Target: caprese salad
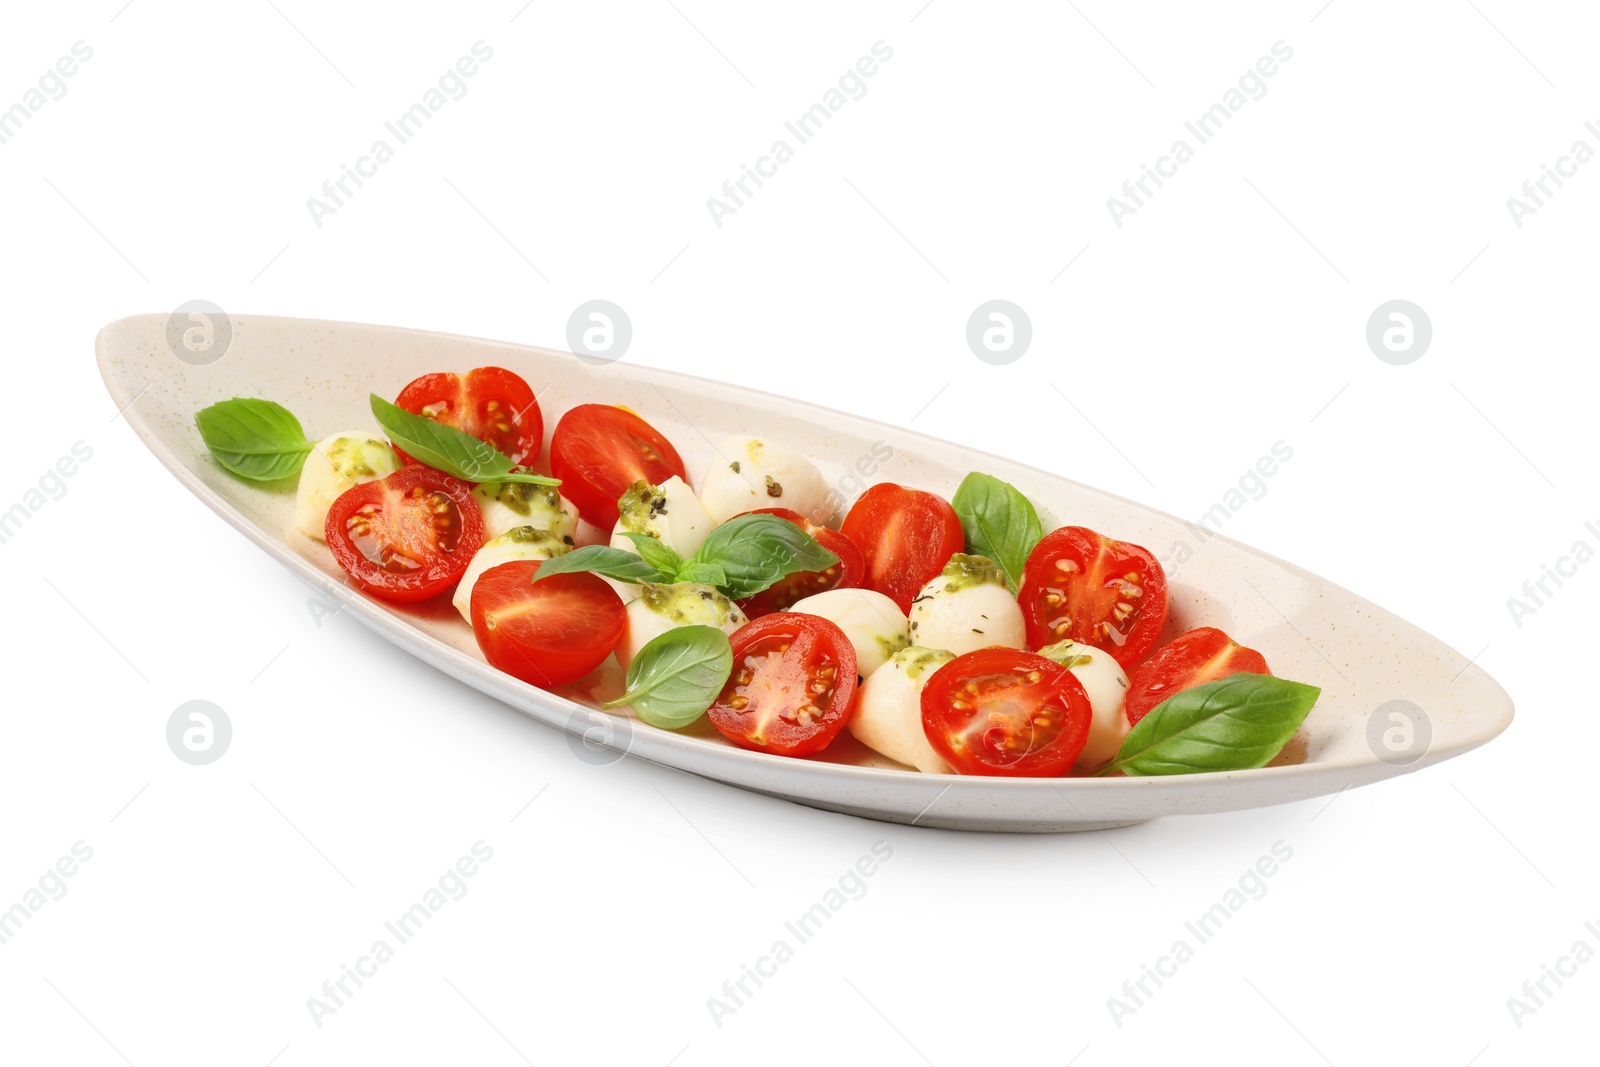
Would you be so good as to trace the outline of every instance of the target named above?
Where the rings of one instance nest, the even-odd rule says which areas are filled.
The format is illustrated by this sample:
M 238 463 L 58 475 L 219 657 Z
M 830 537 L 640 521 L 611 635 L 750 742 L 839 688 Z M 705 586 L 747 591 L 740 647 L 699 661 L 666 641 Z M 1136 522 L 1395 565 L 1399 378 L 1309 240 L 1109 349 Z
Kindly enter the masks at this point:
M 983 473 L 970 473 L 951 498 L 901 484 L 873 484 L 841 515 L 834 514 L 828 479 L 791 443 L 745 434 L 721 441 L 696 490 L 674 445 L 642 416 L 623 406 L 589 402 L 564 412 L 553 428 L 545 474 L 537 472 L 545 421 L 533 389 L 509 369 L 425 374 L 388 399 L 369 398 L 378 430 L 345 430 L 311 442 L 288 409 L 260 398 L 224 400 L 197 413 L 197 427 L 216 462 L 242 478 L 267 483 L 297 476 L 295 526 L 322 541 L 356 586 L 377 599 L 405 604 L 449 595 L 489 665 L 547 690 L 580 680 L 613 656 L 625 673 L 625 691 L 606 707 L 628 706 L 649 725 L 680 730 L 703 719 L 735 745 L 781 757 L 807 757 L 828 748 L 844 731 L 889 760 L 924 773 L 1026 777 L 1231 771 L 1268 764 L 1301 725 L 1320 690 L 1273 676 L 1263 656 L 1214 628 L 1194 629 L 1158 647 L 1169 614 L 1166 575 L 1150 551 L 1078 525 L 1044 531 L 1035 505 L 1017 487 Z

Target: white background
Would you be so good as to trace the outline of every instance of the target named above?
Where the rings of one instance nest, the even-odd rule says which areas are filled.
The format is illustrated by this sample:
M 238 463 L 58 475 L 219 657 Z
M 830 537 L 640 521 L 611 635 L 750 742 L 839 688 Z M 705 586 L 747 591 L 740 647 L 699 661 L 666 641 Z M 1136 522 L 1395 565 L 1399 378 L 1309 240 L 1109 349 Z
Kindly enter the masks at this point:
M 1600 163 L 1582 169 L 1519 229 L 1505 202 L 1600 119 L 1594 12 L 1583 5 L 1454 0 L 1142 5 L 932 3 L 765 5 L 666 0 L 579 6 L 542 0 L 443 5 L 100 0 L 13 11 L 0 38 L 0 108 L 15 102 L 80 39 L 94 55 L 0 150 L 6 384 L 0 511 L 18 501 L 77 440 L 94 455 L 0 552 L 8 590 L 0 909 L 18 901 L 79 840 L 94 854 L 0 952 L 0 1059 L 21 1063 L 774 1063 L 1573 1063 L 1591 1040 L 1600 964 L 1586 965 L 1518 1027 L 1505 1003 L 1596 921 L 1593 651 L 1600 565 L 1587 566 L 1518 626 L 1505 602 L 1594 532 L 1592 316 Z M 562 736 L 447 680 L 345 619 L 313 620 L 305 589 L 180 489 L 115 415 L 91 359 L 94 331 L 111 319 L 204 297 L 230 310 L 401 324 L 562 347 L 571 309 L 597 296 L 624 306 L 635 328 L 627 359 L 781 391 L 1017 457 L 1183 516 L 1198 517 L 1279 439 L 1295 454 L 1226 531 L 1374 598 L 1480 661 L 1518 700 L 1517 723 L 1489 747 L 1415 776 L 1305 804 L 1056 838 L 962 835 L 824 814 L 631 761 L 597 769 L 575 758 Z M 305 204 L 480 39 L 495 50 L 466 88 L 320 229 Z M 719 1028 L 706 1004 L 879 839 L 894 849 L 867 889 Z M 480 839 L 494 855 L 440 914 L 319 1028 L 307 1002 Z M 715 226 L 705 203 L 881 39 L 894 58 L 743 207 Z M 1119 1028 L 1106 1003 L 1280 840 L 1294 855 L 1218 936 Z M 1139 212 L 1115 226 L 1105 203 L 1281 39 L 1294 56 Z M 1033 347 L 1007 368 L 979 363 L 963 339 L 968 314 L 997 296 L 1028 310 Z M 226 708 L 235 737 L 219 763 L 192 768 L 166 748 L 167 717 L 195 697 Z M 1392 367 L 1366 347 L 1367 316 L 1395 297 L 1421 304 L 1435 332 L 1423 359 Z

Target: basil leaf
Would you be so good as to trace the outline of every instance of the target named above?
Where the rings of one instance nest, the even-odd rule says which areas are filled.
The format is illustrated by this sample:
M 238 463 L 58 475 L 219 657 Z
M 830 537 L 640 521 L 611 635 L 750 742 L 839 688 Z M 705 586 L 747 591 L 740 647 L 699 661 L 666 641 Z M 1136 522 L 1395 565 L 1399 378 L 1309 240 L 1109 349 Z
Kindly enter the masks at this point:
M 1179 692 L 1150 711 L 1128 734 L 1116 759 L 1097 774 L 1121 770 L 1133 777 L 1237 770 L 1262 767 L 1278 754 L 1300 726 L 1320 696 L 1320 688 L 1272 676 L 1239 672 L 1226 678 Z
M 721 629 L 703 624 L 676 627 L 653 638 L 638 653 L 627 670 L 624 695 L 603 705 L 607 710 L 627 703 L 646 724 L 666 729 L 678 730 L 698 720 L 717 698 L 730 675 L 734 659 L 729 639 Z
M 716 563 L 700 561 L 684 563 L 678 572 L 678 581 L 714 586 L 720 589 L 727 583 L 727 575 L 723 568 Z
M 410 456 L 431 467 L 469 482 L 525 482 L 543 485 L 560 485 L 560 480 L 519 470 L 510 457 L 478 438 L 424 416 L 412 414 L 372 393 L 369 404 L 380 426 L 392 442 Z
M 594 572 L 619 581 L 637 583 L 642 581 L 668 583 L 675 581 L 675 576 L 658 570 L 639 555 L 607 546 L 592 545 L 579 548 L 541 563 L 532 580 L 536 582 L 550 576 L 565 573 Z
M 256 398 L 234 398 L 210 405 L 195 414 L 196 425 L 209 451 L 221 466 L 238 476 L 253 481 L 274 481 L 297 475 L 314 444 L 307 440 L 299 420 L 284 407 L 274 402 Z
M 839 559 L 793 522 L 771 514 L 747 514 L 732 518 L 714 529 L 688 564 L 715 563 L 724 570 L 725 580 L 717 587 L 731 599 L 741 599 L 763 591 L 790 574 L 823 570 L 838 563 Z
M 1017 592 L 1028 555 L 1042 537 L 1042 526 L 1034 505 L 1015 486 L 989 475 L 973 472 L 967 475 L 952 498 L 951 503 L 960 520 L 969 553 L 987 557 L 1000 566 L 1013 593 Z
M 681 557 L 669 546 L 659 539 L 646 534 L 640 534 L 625 531 L 624 535 L 637 547 L 639 556 L 663 574 L 677 574 L 683 565 Z

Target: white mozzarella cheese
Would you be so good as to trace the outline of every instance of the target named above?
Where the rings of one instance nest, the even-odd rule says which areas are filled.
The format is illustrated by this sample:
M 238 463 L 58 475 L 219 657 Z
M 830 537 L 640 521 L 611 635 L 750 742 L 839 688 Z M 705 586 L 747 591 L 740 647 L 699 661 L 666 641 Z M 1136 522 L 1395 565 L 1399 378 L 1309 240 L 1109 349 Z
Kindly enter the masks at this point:
M 1125 698 L 1129 683 L 1127 675 L 1111 654 L 1089 645 L 1067 640 L 1050 645 L 1040 650 L 1040 654 L 1067 667 L 1083 686 L 1090 700 L 1093 714 L 1088 740 L 1075 765 L 1084 768 L 1096 766 L 1115 756 L 1131 728 L 1125 713 Z
M 529 526 L 521 526 L 513 528 L 486 542 L 471 559 L 452 597 L 452 604 L 467 622 L 471 624 L 471 592 L 477 580 L 490 569 L 505 563 L 520 560 L 546 560 L 565 553 L 570 547 L 551 533 Z
M 1026 648 L 1026 626 L 1021 608 L 998 567 L 985 557 L 959 553 L 953 556 L 941 573 L 929 581 L 914 598 L 909 612 L 910 638 L 916 645 L 944 649 L 958 655 L 989 646 Z
M 619 500 L 619 520 L 610 538 L 611 547 L 638 554 L 636 547 L 626 533 L 644 534 L 658 539 L 686 559 L 698 550 L 715 525 L 689 485 L 676 475 L 657 485 L 637 481 Z
M 819 616 L 832 622 L 840 628 L 856 650 L 858 674 L 867 679 L 892 656 L 910 644 L 907 618 L 891 598 L 871 590 L 854 588 L 828 590 L 799 600 L 788 610 Z
M 706 511 L 718 524 L 736 515 L 763 508 L 781 507 L 793 510 L 817 525 L 823 525 L 831 516 L 829 486 L 818 468 L 806 456 L 762 438 L 748 435 L 738 435 L 722 442 L 717 449 L 718 455 L 702 482 L 700 498 Z
M 705 625 L 717 627 L 730 634 L 749 621 L 740 608 L 713 587 L 691 583 L 664 585 L 644 583 L 640 587 L 640 595 L 626 605 L 624 635 L 615 650 L 617 662 L 625 670 L 643 647 L 653 638 L 680 626 Z
M 517 527 L 527 526 L 549 533 L 570 546 L 578 525 L 577 507 L 559 493 L 558 487 L 516 482 L 498 483 L 479 484 L 472 492 L 483 515 L 486 538 L 492 539 Z
M 324 541 L 327 513 L 337 498 L 356 485 L 383 478 L 399 469 L 402 464 L 390 444 L 383 438 L 363 431 L 354 430 L 333 434 L 318 443 L 306 457 L 298 482 L 296 500 L 296 528 L 306 535 Z
M 923 727 L 921 693 L 929 677 L 941 666 L 954 658 L 949 652 L 917 646 L 900 650 L 866 680 L 859 693 L 856 711 L 848 723 L 849 730 L 861 742 L 882 755 L 926 773 L 953 773 L 952 769 L 927 740 Z

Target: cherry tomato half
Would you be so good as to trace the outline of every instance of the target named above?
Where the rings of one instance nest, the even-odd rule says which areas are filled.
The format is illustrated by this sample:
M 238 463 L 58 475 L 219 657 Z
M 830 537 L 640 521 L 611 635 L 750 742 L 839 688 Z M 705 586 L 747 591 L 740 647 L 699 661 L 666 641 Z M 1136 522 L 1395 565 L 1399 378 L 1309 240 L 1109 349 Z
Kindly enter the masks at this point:
M 579 679 L 602 663 L 621 639 L 625 624 L 625 609 L 619 596 L 604 580 L 591 573 L 555 574 L 536 583 L 532 580 L 542 560 L 520 560 L 501 564 L 485 572 L 473 587 L 470 610 L 474 635 L 489 664 L 533 685 L 546 689 Z
M 729 679 L 708 713 L 711 722 L 722 734 L 741 747 L 787 756 L 803 756 L 822 750 L 839 734 L 855 708 L 857 662 L 854 648 L 841 630 L 829 620 L 801 613 L 782 612 L 751 621 L 732 634 L 733 668 Z
M 1131 672 L 1125 705 L 1128 722 L 1136 724 L 1157 705 L 1179 692 L 1241 672 L 1270 674 L 1266 661 L 1259 652 L 1236 643 L 1224 632 L 1215 628 L 1205 627 L 1189 631 L 1162 647 Z
M 1037 648 L 1069 638 L 1109 652 L 1126 669 L 1139 662 L 1158 640 L 1168 614 L 1166 577 L 1159 563 L 1146 549 L 1129 543 L 1112 540 L 1084 527 L 1064 527 L 1045 536 L 1029 554 L 1019 592 L 1030 646 Z
M 950 503 L 934 494 L 889 483 L 879 483 L 866 490 L 851 508 L 841 525 L 841 532 L 860 548 L 868 569 L 863 586 L 891 597 L 903 611 L 908 611 L 915 596 L 927 582 L 940 573 L 953 554 L 964 550 L 964 537 L 960 521 Z
M 784 611 L 803 598 L 832 589 L 859 587 L 865 575 L 865 563 L 860 549 L 843 534 L 811 523 L 794 510 L 782 508 L 769 508 L 755 510 L 749 514 L 771 514 L 788 520 L 806 532 L 824 548 L 834 553 L 839 559 L 839 563 L 820 571 L 796 573 L 783 578 L 766 590 L 737 602 L 748 618 L 753 619 L 775 612 Z
M 542 448 L 543 420 L 535 395 L 524 379 L 512 372 L 498 367 L 480 367 L 461 375 L 452 372 L 426 374 L 409 383 L 396 398 L 396 406 L 414 414 L 422 415 L 486 441 L 520 465 L 532 464 Z M 402 459 L 411 462 L 402 451 Z
M 962 655 L 942 665 L 926 683 L 921 698 L 923 729 L 929 742 L 959 774 L 1017 777 L 1060 777 L 1070 770 L 1088 739 L 1093 710 L 1085 689 L 1070 670 L 1038 654 L 993 646 Z
M 673 476 L 686 477 L 685 465 L 669 441 L 642 418 L 624 408 L 599 404 L 583 404 L 569 410 L 560 418 L 552 438 L 550 461 L 553 475 L 562 480 L 561 493 L 576 505 L 583 519 L 603 530 L 609 530 L 618 520 L 618 498 L 638 480 L 656 485 Z
M 485 538 L 482 515 L 469 484 L 429 467 L 413 464 L 377 481 L 360 484 L 343 493 L 331 506 L 325 524 L 325 538 L 336 560 L 370 595 L 390 601 L 415 602 L 440 594 L 455 585 Z

